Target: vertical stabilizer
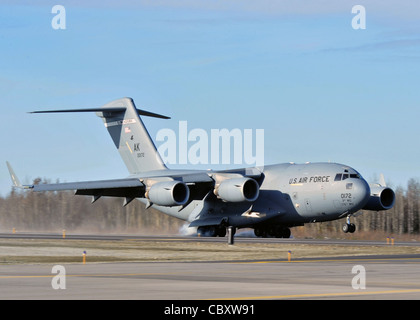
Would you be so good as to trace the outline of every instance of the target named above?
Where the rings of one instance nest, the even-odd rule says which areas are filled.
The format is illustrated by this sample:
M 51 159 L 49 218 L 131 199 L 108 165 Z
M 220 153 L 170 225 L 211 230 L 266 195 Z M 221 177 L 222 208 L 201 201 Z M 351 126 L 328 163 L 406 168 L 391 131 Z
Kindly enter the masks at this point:
M 139 115 L 142 114 L 155 117 L 166 118 L 166 117 L 136 109 L 132 98 L 123 98 L 111 102 L 103 106 L 101 111 L 95 113 L 102 118 L 107 129 L 122 158 L 131 174 L 136 174 L 149 171 L 167 169 L 162 160 L 152 140 Z
M 131 98 L 122 98 L 108 103 L 100 108 L 36 111 L 29 113 L 58 113 L 81 112 L 95 112 L 103 121 L 112 139 L 128 169 L 131 174 L 136 174 L 150 171 L 167 169 L 162 160 L 154 144 L 139 115 L 147 116 L 165 119 L 169 119 L 169 117 L 142 110 L 136 108 Z

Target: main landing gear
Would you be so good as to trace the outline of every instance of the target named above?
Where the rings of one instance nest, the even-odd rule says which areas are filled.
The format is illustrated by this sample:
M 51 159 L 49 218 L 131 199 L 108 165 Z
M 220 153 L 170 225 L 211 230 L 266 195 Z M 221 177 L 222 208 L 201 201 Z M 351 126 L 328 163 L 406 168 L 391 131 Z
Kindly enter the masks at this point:
M 342 229 L 344 233 L 354 233 L 356 229 L 356 228 L 355 224 L 351 223 L 350 220 L 350 216 L 351 215 L 347 216 L 347 221 L 345 225 L 343 225 Z
M 236 228 L 232 226 L 225 226 L 219 225 L 221 226 L 203 226 L 198 228 L 197 231 L 198 236 L 217 237 L 224 237 L 227 235 L 229 245 L 233 245 L 234 243 L 234 236 L 236 232 Z
M 225 226 L 200 226 L 202 227 L 198 227 L 197 232 L 198 236 L 211 237 L 225 237 L 226 235 L 226 231 L 227 231 Z
M 236 232 L 236 228 L 232 226 L 228 226 L 226 229 L 228 238 L 228 245 L 233 245 L 234 243 L 234 236 Z
M 255 236 L 259 237 L 268 238 L 266 237 L 285 238 L 290 238 L 291 234 L 291 230 L 287 227 L 279 226 L 275 226 L 273 227 L 255 227 L 254 232 Z
M 232 226 L 216 225 L 218 226 L 202 226 L 198 227 L 197 232 L 198 237 L 223 237 L 227 236 L 228 244 L 230 245 L 234 244 L 234 236 L 236 232 L 237 228 Z M 282 238 L 290 238 L 291 232 L 288 227 L 280 226 L 275 226 L 273 227 L 258 227 L 254 229 L 254 233 L 257 237 L 261 237 L 265 238 L 269 237 Z

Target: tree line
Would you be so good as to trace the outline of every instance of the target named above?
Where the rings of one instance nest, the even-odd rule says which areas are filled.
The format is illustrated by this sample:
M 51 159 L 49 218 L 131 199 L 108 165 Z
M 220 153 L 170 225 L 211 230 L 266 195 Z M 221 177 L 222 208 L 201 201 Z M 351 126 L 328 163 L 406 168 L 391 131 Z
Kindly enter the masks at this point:
M 90 197 L 82 196 L 75 196 L 72 191 L 50 192 L 38 193 L 13 189 L 8 195 L 0 198 L 0 228 L 3 232 L 14 229 L 28 231 L 60 231 L 64 229 L 71 232 L 160 233 L 178 233 L 185 224 L 185 222 L 169 216 L 151 208 L 145 209 L 145 205 L 138 201 L 133 201 L 124 208 L 122 198 L 101 198 L 92 205 Z M 406 188 L 400 186 L 394 189 L 396 197 L 395 206 L 390 210 L 377 212 L 367 211 L 351 219 L 357 225 L 357 231 L 362 232 L 380 231 L 386 234 L 409 235 L 420 234 L 420 183 L 418 179 L 409 179 Z M 341 233 L 341 227 L 345 223 L 344 219 L 323 223 L 308 224 L 296 234 L 319 236 L 329 236 L 335 233 Z M 37 178 L 33 183 L 49 183 Z M 291 234 L 295 234 L 295 227 Z

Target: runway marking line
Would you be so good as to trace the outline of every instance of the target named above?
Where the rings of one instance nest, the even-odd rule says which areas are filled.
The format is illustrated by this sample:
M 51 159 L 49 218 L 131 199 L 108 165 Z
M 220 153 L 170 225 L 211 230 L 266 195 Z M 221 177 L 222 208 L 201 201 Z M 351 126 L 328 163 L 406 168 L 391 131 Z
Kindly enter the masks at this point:
M 394 290 L 372 291 L 360 291 L 336 293 L 330 293 L 308 294 L 296 294 L 288 295 L 266 296 L 242 297 L 227 298 L 207 299 L 205 300 L 245 300 L 280 299 L 285 299 L 306 298 L 329 297 L 333 297 L 363 295 L 387 294 L 415 293 L 420 293 L 420 289 L 406 289 L 404 290 Z
M 378 262 L 392 260 L 396 261 L 409 260 L 407 263 L 416 263 L 420 262 L 420 258 L 397 258 L 399 257 L 393 258 L 392 257 L 386 258 L 375 258 L 361 259 L 357 259 L 356 255 L 354 259 L 338 259 L 340 258 L 332 259 L 324 259 L 302 260 L 293 260 L 289 261 L 285 260 L 265 261 L 257 261 L 235 262 L 233 261 L 228 263 L 233 264 L 257 264 L 280 263 L 302 263 L 323 262 L 353 262 L 357 261 L 370 262 Z M 417 261 L 414 260 L 419 260 Z
M 131 274 L 82 274 L 78 275 L 74 274 L 66 274 L 66 277 L 125 277 L 136 276 L 140 276 L 167 275 L 175 275 L 178 273 L 135 273 Z M 45 278 L 52 277 L 56 276 L 56 274 L 52 274 L 50 275 L 35 275 L 21 276 L 17 275 L 5 276 L 0 276 L 0 279 L 12 279 L 33 278 Z

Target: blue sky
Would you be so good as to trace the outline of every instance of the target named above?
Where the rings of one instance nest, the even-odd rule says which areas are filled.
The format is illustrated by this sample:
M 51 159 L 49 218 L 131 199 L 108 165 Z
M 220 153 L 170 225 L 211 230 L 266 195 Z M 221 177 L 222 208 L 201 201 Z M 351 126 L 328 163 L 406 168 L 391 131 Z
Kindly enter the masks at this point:
M 393 186 L 405 186 L 409 178 L 420 178 L 419 120 L 420 116 L 420 5 L 413 1 L 300 1 L 168 1 L 90 1 L 88 5 L 81 1 L 61 1 L 66 10 L 66 30 L 55 30 L 51 27 L 53 1 L 32 1 L 3 1 L 0 5 L 0 148 L 4 165 L 0 167 L 0 195 L 6 195 L 10 190 L 10 180 L 5 162 L 9 161 L 22 181 L 27 184 L 37 177 L 63 181 L 97 180 L 126 177 L 128 173 L 100 119 L 93 114 L 69 114 L 35 115 L 25 113 L 32 110 L 47 109 L 97 107 L 115 99 L 127 96 L 132 97 L 139 108 L 171 116 L 171 120 L 144 118 L 145 123 L 154 140 L 159 129 L 170 128 L 177 132 L 179 121 L 187 120 L 189 129 L 264 129 L 265 163 L 334 161 L 351 165 L 369 181 L 382 173 Z M 351 7 L 360 3 L 366 7 L 366 30 L 354 30 L 351 25 L 352 18 Z M 229 166 L 211 166 L 217 169 Z

